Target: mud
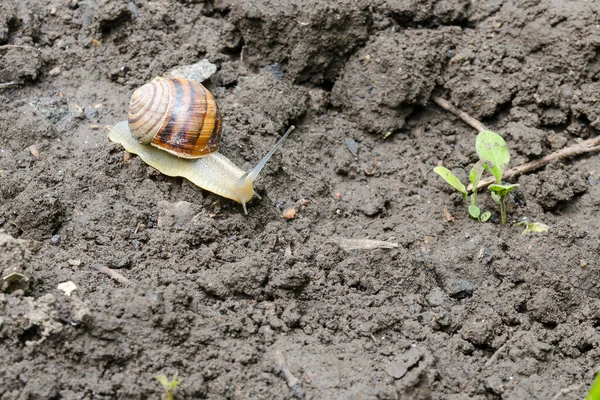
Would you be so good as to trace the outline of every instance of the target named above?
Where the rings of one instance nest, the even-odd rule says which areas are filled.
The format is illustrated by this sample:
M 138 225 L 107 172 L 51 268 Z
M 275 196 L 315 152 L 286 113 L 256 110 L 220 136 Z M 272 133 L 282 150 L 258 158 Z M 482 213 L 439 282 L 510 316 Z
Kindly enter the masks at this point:
M 486 193 L 481 200 L 494 217 L 484 225 L 469 219 L 461 201 L 431 169 L 442 164 L 464 179 L 476 159 L 474 130 L 432 104 L 431 95 L 443 96 L 507 138 L 513 167 L 597 134 L 599 123 L 600 5 L 594 2 L 537 0 L 496 2 L 359 0 L 313 1 L 137 1 L 133 2 L 4 0 L 0 6 L 0 85 L 0 114 L 0 265 L 4 275 L 0 301 L 0 399 L 112 399 L 159 398 L 163 392 L 155 376 L 180 374 L 175 398 L 242 399 L 522 399 L 582 399 L 596 371 L 599 354 L 600 159 L 596 154 L 557 162 L 513 181 L 521 185 L 509 200 L 509 226 L 500 226 L 498 210 Z M 206 83 L 222 107 L 224 129 L 220 151 L 245 169 L 261 158 L 291 123 L 298 127 L 263 172 L 255 188 L 264 198 L 252 202 L 246 217 L 238 204 L 198 189 L 182 179 L 165 177 L 107 140 L 107 127 L 125 119 L 131 90 L 155 77 L 207 58 L 218 70 Z M 345 251 L 337 243 L 341 238 L 378 240 L 399 245 L 393 248 Z M 550 232 L 524 236 L 514 222 L 524 219 L 546 223 Z M 4 276 L 17 271 L 28 285 L 5 285 Z M 295 220 L 281 218 L 286 208 L 297 209 Z M 64 291 L 64 282 L 72 282 L 77 290 Z M 447 223 L 444 207 L 455 220 Z

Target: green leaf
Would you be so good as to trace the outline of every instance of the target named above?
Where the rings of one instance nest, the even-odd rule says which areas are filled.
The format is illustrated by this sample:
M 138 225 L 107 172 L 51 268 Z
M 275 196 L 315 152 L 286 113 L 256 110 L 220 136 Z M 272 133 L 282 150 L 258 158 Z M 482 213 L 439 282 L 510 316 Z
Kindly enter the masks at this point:
M 476 149 L 478 156 L 488 165 L 484 168 L 492 173 L 498 183 L 501 183 L 503 173 L 510 161 L 510 157 L 506 143 L 502 137 L 496 133 L 491 131 L 481 131 L 476 138 Z
M 451 186 L 458 191 L 463 194 L 463 197 L 466 203 L 467 200 L 467 192 L 466 188 L 462 183 L 451 171 L 446 168 L 441 166 L 434 167 L 434 171 L 438 174 Z
M 171 384 L 170 380 L 164 375 L 160 375 L 155 377 L 163 387 L 166 391 L 167 390 L 170 388 Z
M 597 374 L 591 387 L 589 392 L 586 397 L 586 400 L 600 400 L 600 374 Z
M 475 219 L 479 219 L 480 215 L 480 210 L 477 206 L 473 205 L 469 205 L 468 207 L 468 211 L 470 216 Z
M 500 204 L 502 202 L 502 198 L 496 193 L 492 191 L 491 194 L 491 196 L 493 200 L 496 204 Z
M 526 227 L 522 234 L 537 233 L 549 232 L 549 226 L 545 224 L 538 222 L 526 223 L 528 222 L 521 222 L 515 225 L 525 225 Z
M 165 392 L 162 398 L 166 400 L 173 400 L 173 395 L 174 389 L 182 382 L 178 378 L 177 372 L 172 379 L 166 378 L 168 377 L 164 375 L 160 375 L 155 377 L 163 387 Z
M 480 221 L 481 222 L 485 222 L 489 220 L 491 216 L 492 215 L 490 211 L 485 211 L 485 212 L 481 214 Z
M 505 185 L 498 184 L 494 184 L 489 186 L 490 190 L 498 195 L 502 198 L 509 194 L 511 192 L 519 186 L 518 184 L 503 184 Z
M 469 177 L 471 183 L 473 187 L 473 190 L 476 190 L 479 182 L 482 176 L 484 168 L 484 163 L 480 159 L 473 167 L 470 172 Z

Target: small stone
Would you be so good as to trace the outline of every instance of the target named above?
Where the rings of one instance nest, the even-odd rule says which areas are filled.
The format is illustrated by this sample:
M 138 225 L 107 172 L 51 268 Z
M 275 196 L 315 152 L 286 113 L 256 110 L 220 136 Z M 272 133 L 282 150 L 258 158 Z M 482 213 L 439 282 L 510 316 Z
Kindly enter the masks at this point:
M 280 64 L 269 64 L 264 67 L 265 71 L 266 71 L 278 80 L 282 80 L 284 75 L 282 70 Z
M 457 299 L 463 299 L 471 296 L 475 289 L 472 283 L 468 281 L 454 281 L 448 286 L 447 290 L 450 297 Z
M 76 267 L 79 267 L 81 264 L 81 260 L 79 259 L 71 259 L 67 260 L 67 262 L 70 266 Z
M 282 213 L 282 217 L 289 220 L 294 219 L 296 215 L 296 210 L 293 208 L 289 208 L 283 211 L 285 212 Z
M 445 293 L 438 287 L 434 287 L 429 293 L 426 298 L 427 302 L 432 306 L 440 306 L 444 304 L 445 300 Z
M 51 244 L 56 246 L 60 244 L 61 240 L 61 236 L 59 235 L 53 235 L 51 239 Z
M 29 150 L 33 157 L 37 158 L 35 159 L 39 158 L 39 152 L 36 146 L 35 145 L 31 145 L 30 147 L 29 145 Z
M 85 117 L 85 113 L 82 107 L 76 103 L 74 102 L 69 102 L 71 101 L 67 102 L 67 103 L 69 110 L 70 113 L 73 118 L 80 119 L 84 119 Z
M 64 295 L 70 296 L 73 291 L 77 290 L 77 288 L 75 284 L 71 281 L 67 281 L 67 282 L 60 283 L 57 287 L 58 290 L 60 290 L 66 294 Z
M 127 7 L 128 9 L 131 13 L 133 19 L 135 19 L 139 17 L 139 10 L 137 6 L 132 2 L 129 2 Z
M 589 263 L 585 260 L 581 259 L 583 260 L 580 260 L 580 267 L 583 268 L 587 268 Z
M 57 66 L 49 71 L 49 75 L 52 76 L 58 76 L 61 72 L 61 71 L 60 67 Z
M 93 108 L 86 108 L 85 110 L 85 114 L 87 119 L 92 119 L 97 118 L 99 117 L 99 113 L 97 109 Z
M 177 67 L 170 72 L 171 78 L 185 78 L 193 80 L 201 83 L 210 78 L 217 70 L 216 65 L 211 63 L 208 60 L 204 59 L 203 60 L 195 64 Z
M 310 203 L 311 202 L 307 199 L 304 198 L 299 200 L 299 204 L 304 207 L 308 207 L 308 206 Z
M 348 136 L 345 140 L 346 145 L 351 154 L 355 157 L 357 156 L 358 152 L 358 145 L 354 139 L 349 137 Z

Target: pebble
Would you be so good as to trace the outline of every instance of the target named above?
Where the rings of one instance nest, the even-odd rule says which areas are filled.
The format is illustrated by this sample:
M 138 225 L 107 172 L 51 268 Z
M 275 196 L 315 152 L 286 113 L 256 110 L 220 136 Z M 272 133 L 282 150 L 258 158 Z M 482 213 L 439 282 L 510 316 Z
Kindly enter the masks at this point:
M 345 140 L 346 145 L 351 154 L 355 157 L 357 156 L 358 152 L 358 145 L 355 140 L 349 137 L 348 136 Z
M 61 71 L 60 67 L 57 66 L 49 71 L 49 75 L 52 76 L 58 76 L 61 72 Z
M 61 240 L 61 236 L 59 235 L 53 235 L 51 239 L 51 244 L 56 246 L 60 244 Z
M 129 2 L 127 7 L 130 12 L 134 20 L 135 19 L 139 17 L 139 10 L 137 6 L 132 2 Z
M 280 64 L 270 64 L 264 67 L 265 71 L 266 71 L 278 80 L 282 80 L 284 75 L 282 70 Z
M 204 59 L 197 63 L 189 65 L 177 67 L 170 72 L 171 77 L 174 78 L 183 77 L 194 80 L 198 82 L 203 82 L 211 77 L 217 70 L 217 66 L 213 64 L 206 59 Z
M 289 209 L 284 210 L 282 214 L 282 217 L 289 220 L 294 219 L 296 215 L 296 210 L 293 208 L 287 208 Z
M 67 281 L 67 282 L 60 283 L 57 287 L 58 290 L 60 290 L 66 294 L 64 295 L 70 296 L 73 291 L 77 290 L 77 288 L 75 284 L 71 281 Z
M 467 281 L 453 281 L 448 287 L 448 295 L 453 298 L 458 299 L 464 299 L 472 295 L 475 288 L 471 282 Z
M 91 119 L 98 118 L 99 114 L 98 110 L 93 108 L 86 108 L 85 110 L 85 114 L 87 119 Z
M 76 267 L 79 267 L 81 264 L 81 260 L 79 259 L 71 259 L 67 260 L 67 262 L 70 266 Z
M 446 294 L 438 287 L 434 287 L 429 293 L 426 298 L 427 302 L 432 306 L 440 306 L 444 304 Z

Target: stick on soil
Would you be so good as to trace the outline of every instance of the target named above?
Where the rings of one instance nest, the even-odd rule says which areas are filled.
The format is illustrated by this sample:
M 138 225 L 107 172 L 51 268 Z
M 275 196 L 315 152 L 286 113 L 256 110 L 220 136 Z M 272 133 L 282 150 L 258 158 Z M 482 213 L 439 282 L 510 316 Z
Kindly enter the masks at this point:
M 127 284 L 131 281 L 115 270 L 109 268 L 103 265 L 97 264 L 92 264 L 91 267 L 96 270 L 105 274 L 116 281 L 122 284 Z
M 300 399 L 304 399 L 304 392 L 302 382 L 293 375 L 287 366 L 285 362 L 284 356 L 280 350 L 276 350 L 274 355 L 276 367 L 276 372 L 281 373 L 286 381 L 287 385 L 294 391 L 296 398 Z
M 600 137 L 589 139 L 557 151 L 539 159 L 526 163 L 506 171 L 502 178 L 508 178 L 513 177 L 536 170 L 545 166 L 554 160 L 566 158 L 594 152 L 600 151 Z M 466 123 L 480 132 L 488 129 L 481 122 L 453 105 L 448 100 L 435 96 L 431 100 L 443 109 L 452 113 L 460 118 Z M 478 189 L 486 187 L 495 182 L 495 178 L 488 178 L 480 181 L 478 185 Z M 470 185 L 466 188 L 470 191 L 474 188 Z
M 0 89 L 2 89 L 19 86 L 22 85 L 22 82 L 15 81 L 11 81 L 11 82 L 0 83 Z

